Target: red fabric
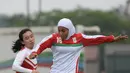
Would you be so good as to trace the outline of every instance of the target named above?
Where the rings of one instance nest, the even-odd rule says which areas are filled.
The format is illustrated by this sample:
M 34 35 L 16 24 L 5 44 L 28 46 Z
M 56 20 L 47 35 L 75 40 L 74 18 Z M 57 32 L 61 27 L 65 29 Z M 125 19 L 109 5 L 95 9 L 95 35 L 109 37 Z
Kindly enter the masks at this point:
M 37 69 L 33 67 L 25 61 L 24 60 L 21 66 L 28 69 L 35 70 Z M 35 66 L 37 66 L 37 64 L 32 63 L 29 59 L 25 58 L 27 60 Z M 21 72 L 17 72 L 15 73 L 19 73 Z
M 98 45 L 103 43 L 112 42 L 114 41 L 114 36 L 112 35 L 108 36 L 106 36 L 94 38 L 88 38 L 88 39 L 86 38 L 82 38 L 82 42 L 84 46 L 85 46 Z

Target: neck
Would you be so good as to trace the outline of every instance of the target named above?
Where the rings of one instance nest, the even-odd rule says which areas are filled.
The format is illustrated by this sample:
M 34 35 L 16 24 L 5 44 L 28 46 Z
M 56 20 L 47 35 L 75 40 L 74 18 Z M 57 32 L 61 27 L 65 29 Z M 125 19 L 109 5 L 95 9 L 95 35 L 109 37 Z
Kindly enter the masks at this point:
M 29 49 L 32 50 L 34 48 L 30 47 L 25 46 Z

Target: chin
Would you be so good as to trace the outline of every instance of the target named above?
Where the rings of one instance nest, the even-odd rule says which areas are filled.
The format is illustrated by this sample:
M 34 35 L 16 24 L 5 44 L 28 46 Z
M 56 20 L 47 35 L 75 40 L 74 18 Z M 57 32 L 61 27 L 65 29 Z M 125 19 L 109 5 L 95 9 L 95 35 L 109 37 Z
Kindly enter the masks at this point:
M 30 49 L 33 49 L 34 46 L 30 45 Z

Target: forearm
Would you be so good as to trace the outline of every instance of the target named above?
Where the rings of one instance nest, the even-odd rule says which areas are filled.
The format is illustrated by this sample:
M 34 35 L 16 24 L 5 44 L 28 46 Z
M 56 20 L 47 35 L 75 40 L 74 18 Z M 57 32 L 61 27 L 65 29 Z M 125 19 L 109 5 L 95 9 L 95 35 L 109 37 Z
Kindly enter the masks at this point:
M 104 43 L 111 42 L 115 41 L 114 40 L 114 36 L 113 35 L 107 36 L 99 35 L 89 36 L 83 35 L 82 44 L 83 42 L 84 46 L 97 45 Z
M 47 48 L 50 48 L 52 45 L 52 35 L 46 37 L 38 44 L 37 45 L 33 51 L 31 52 L 34 52 L 38 54 L 38 55 Z
M 19 65 L 15 64 L 13 64 L 12 69 L 18 72 L 27 73 L 32 73 L 32 70 L 30 69 L 24 68 Z
M 112 35 L 108 36 L 105 36 L 103 40 L 105 41 L 102 43 L 107 42 L 113 42 L 114 40 L 114 36 Z

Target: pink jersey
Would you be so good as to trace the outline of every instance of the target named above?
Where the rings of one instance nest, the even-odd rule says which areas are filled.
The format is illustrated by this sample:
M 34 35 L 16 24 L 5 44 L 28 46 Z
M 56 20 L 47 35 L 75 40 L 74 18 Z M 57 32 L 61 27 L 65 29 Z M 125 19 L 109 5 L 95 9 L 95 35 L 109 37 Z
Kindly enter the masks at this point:
M 15 72 L 18 73 L 32 73 L 32 70 L 35 70 L 37 67 L 37 59 L 36 58 L 34 59 L 29 59 L 29 56 L 32 51 L 32 50 L 29 49 L 25 47 L 26 48 L 24 48 L 17 53 L 16 57 L 12 66 L 13 70 L 17 71 Z
M 109 36 L 98 35 L 92 36 L 88 36 L 81 33 L 73 34 L 75 35 L 71 36 L 68 40 L 62 40 L 58 33 L 55 33 L 51 35 L 44 38 L 36 47 L 34 51 L 38 53 L 36 54 L 39 54 L 44 50 L 47 48 L 51 48 L 53 55 L 53 66 L 52 64 L 50 73 L 78 73 L 78 61 L 80 54 L 82 48 L 86 46 L 95 45 L 101 44 L 107 42 L 112 42 L 114 40 L 114 36 L 113 35 Z

